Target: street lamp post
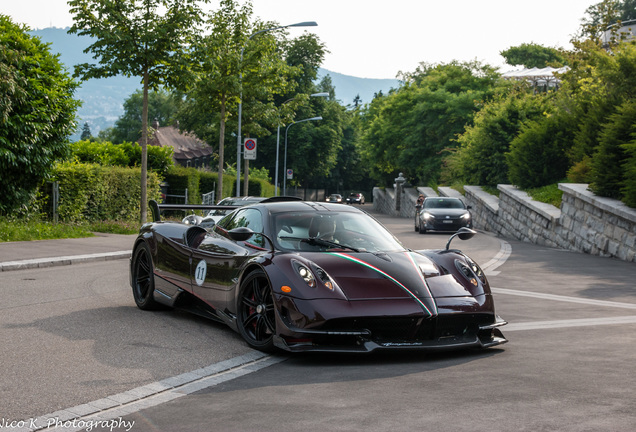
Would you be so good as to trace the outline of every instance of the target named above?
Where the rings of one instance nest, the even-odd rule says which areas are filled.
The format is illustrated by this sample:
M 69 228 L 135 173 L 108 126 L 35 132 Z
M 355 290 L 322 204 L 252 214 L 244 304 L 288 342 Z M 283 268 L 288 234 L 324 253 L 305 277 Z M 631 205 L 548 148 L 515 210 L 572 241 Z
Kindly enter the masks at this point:
M 315 121 L 322 120 L 322 119 L 321 115 L 317 117 L 309 118 L 293 122 L 286 127 L 285 133 L 285 137 L 284 160 L 284 172 L 283 191 L 283 195 L 286 195 L 286 183 L 287 171 L 286 167 L 287 151 L 287 134 L 288 130 L 292 125 L 303 122 L 310 121 Z
M 317 26 L 317 23 L 313 21 L 306 21 L 308 22 L 303 22 L 287 25 L 264 29 L 256 32 L 249 36 L 248 39 L 243 46 L 241 50 L 239 70 L 239 75 L 240 95 L 238 109 L 238 122 L 237 145 L 237 169 L 236 192 L 236 196 L 241 196 L 240 189 L 241 156 L 241 150 L 242 144 L 241 140 L 242 114 L 242 65 L 245 47 L 249 41 L 255 36 L 262 33 L 291 27 L 300 27 Z
M 279 167 L 279 152 L 280 130 L 280 124 L 279 124 L 277 128 L 276 154 L 275 173 L 275 178 L 274 182 L 275 186 L 275 196 L 279 195 L 278 179 Z M 326 92 L 310 94 L 310 97 L 328 97 L 330 93 Z M 295 99 L 295 97 L 286 101 L 282 105 L 286 103 Z M 279 121 L 280 122 L 280 118 Z

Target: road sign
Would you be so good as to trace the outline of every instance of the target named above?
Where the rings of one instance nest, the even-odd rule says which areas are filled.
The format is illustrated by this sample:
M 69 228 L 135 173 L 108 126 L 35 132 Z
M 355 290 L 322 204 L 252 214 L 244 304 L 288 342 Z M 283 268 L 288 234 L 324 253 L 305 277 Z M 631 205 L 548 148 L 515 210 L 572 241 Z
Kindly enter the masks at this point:
M 244 141 L 244 159 L 249 160 L 256 160 L 257 143 L 256 139 L 248 138 L 247 137 Z
M 287 174 L 286 172 L 287 178 L 288 179 L 293 179 L 293 170 L 291 169 L 287 169 Z

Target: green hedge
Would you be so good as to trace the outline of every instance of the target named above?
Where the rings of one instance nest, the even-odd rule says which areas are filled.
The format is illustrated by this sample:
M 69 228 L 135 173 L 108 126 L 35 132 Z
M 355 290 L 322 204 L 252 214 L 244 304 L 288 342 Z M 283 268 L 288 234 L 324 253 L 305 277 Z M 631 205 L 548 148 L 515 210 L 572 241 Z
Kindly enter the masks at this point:
M 120 144 L 113 144 L 109 142 L 97 142 L 85 140 L 71 143 L 71 151 L 75 159 L 81 163 L 96 163 L 102 165 L 137 167 L 141 166 L 141 146 L 137 143 L 131 143 L 127 142 Z M 147 148 L 147 157 L 148 169 L 165 174 L 169 168 L 173 166 L 173 151 L 172 147 L 161 147 L 149 145 Z
M 186 188 L 188 191 L 188 204 L 201 204 L 201 196 L 199 186 L 201 174 L 201 171 L 194 168 L 188 168 L 181 166 L 173 166 L 168 169 L 163 179 L 168 183 L 168 195 L 184 195 Z M 166 198 L 166 203 L 177 204 L 183 204 L 183 200 L 181 198 L 171 197 Z
M 184 193 L 186 188 L 188 189 L 188 203 L 193 204 L 199 204 L 202 200 L 202 194 L 216 190 L 216 185 L 218 181 L 218 174 L 215 172 L 201 171 L 195 168 L 187 168 L 180 166 L 175 166 L 168 169 L 164 179 L 168 184 L 168 195 L 180 195 Z M 274 186 L 265 180 L 257 178 L 255 179 L 250 178 L 248 186 L 248 195 L 269 197 L 274 196 Z M 223 174 L 223 190 L 222 197 L 216 199 L 217 202 L 226 197 L 236 196 L 236 175 Z M 168 198 L 167 203 L 184 203 L 181 198 Z M 241 188 L 243 185 L 243 179 L 241 179 Z
M 58 164 L 54 169 L 52 180 L 59 181 L 59 194 L 58 213 L 60 221 L 73 222 L 110 220 L 115 221 L 129 221 L 138 220 L 140 213 L 141 189 L 140 184 L 141 172 L 140 168 L 113 167 L 94 164 L 68 163 Z M 153 172 L 148 172 L 147 191 L 148 199 L 159 200 L 161 196 L 159 176 Z M 43 200 L 50 201 L 49 197 L 45 196 Z

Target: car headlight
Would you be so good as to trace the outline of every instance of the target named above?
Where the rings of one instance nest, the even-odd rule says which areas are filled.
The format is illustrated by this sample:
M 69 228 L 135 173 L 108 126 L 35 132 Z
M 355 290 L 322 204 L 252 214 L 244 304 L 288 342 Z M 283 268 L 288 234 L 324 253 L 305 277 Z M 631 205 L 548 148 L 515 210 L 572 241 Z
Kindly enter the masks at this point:
M 424 219 L 431 219 L 436 218 L 433 215 L 428 212 L 424 212 L 422 215 Z
M 305 282 L 309 286 L 313 288 L 317 286 L 317 282 L 320 281 L 322 284 L 324 286 L 331 291 L 334 291 L 335 283 L 331 277 L 321 268 L 315 265 L 311 268 L 303 263 L 297 261 L 293 261 L 293 266 L 297 273 Z
M 462 214 L 461 218 L 466 220 L 470 220 L 471 218 L 471 217 L 470 213 L 467 213 L 463 215 Z
M 313 274 L 310 269 L 306 266 L 294 260 L 293 264 L 294 268 L 299 276 L 304 280 L 307 285 L 313 288 L 316 286 L 316 280 Z

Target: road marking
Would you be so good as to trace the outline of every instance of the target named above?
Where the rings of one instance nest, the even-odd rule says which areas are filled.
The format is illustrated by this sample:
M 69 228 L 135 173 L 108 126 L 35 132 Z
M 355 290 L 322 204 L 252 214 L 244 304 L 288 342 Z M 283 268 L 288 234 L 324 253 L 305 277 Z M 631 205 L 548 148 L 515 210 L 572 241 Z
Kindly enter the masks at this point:
M 270 355 L 257 351 L 253 351 L 247 354 L 217 363 L 186 373 L 155 382 L 121 393 L 45 415 L 17 422 L 26 426 L 19 431 L 30 432 L 45 430 L 57 430 L 67 432 L 72 432 L 86 429 L 87 422 L 93 422 L 119 420 L 124 416 L 143 410 L 251 373 L 284 361 L 287 357 Z
M 591 326 L 626 324 L 632 324 L 636 323 L 636 316 L 620 316 L 622 317 L 602 318 L 576 319 L 566 320 L 544 321 L 532 322 L 510 323 L 501 329 L 506 332 L 513 331 L 563 328 Z
M 611 301 L 599 300 L 550 294 L 516 290 L 501 288 L 491 288 L 492 292 L 496 294 L 504 294 L 528 297 L 557 301 L 576 303 L 596 306 L 629 309 L 636 310 L 636 304 L 615 302 Z
M 482 265 L 482 269 L 487 276 L 494 276 L 499 274 L 500 272 L 494 270 L 504 264 L 510 255 L 511 253 L 511 245 L 504 240 L 498 239 L 500 242 L 500 251 L 496 254 L 494 258 Z

